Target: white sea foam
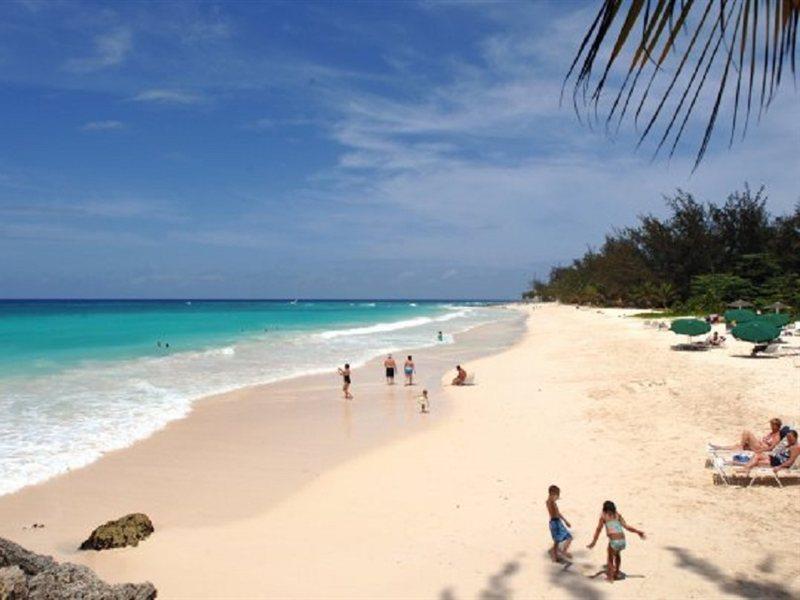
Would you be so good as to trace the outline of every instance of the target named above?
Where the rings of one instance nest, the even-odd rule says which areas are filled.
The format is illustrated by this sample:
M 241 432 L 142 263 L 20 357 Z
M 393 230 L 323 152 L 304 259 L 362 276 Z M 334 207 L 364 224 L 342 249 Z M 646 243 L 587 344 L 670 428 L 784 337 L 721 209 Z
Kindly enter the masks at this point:
M 316 373 L 333 372 L 335 365 L 347 362 L 358 367 L 379 354 L 435 344 L 440 323 L 448 322 L 445 341 L 450 342 L 452 334 L 501 317 L 503 312 L 478 308 L 453 307 L 444 314 L 321 332 L 273 332 L 226 346 L 123 361 L 88 363 L 56 374 L 3 380 L 0 403 L 0 495 L 93 462 L 108 451 L 125 447 L 189 413 L 194 399 L 244 386 Z
M 381 323 L 368 326 L 336 330 L 331 330 L 320 333 L 318 336 L 324 339 L 330 339 L 347 336 L 354 336 L 365 335 L 388 332 L 418 327 L 431 323 L 442 322 L 465 316 L 468 314 L 468 309 L 457 311 L 438 317 L 421 317 L 393 322 Z

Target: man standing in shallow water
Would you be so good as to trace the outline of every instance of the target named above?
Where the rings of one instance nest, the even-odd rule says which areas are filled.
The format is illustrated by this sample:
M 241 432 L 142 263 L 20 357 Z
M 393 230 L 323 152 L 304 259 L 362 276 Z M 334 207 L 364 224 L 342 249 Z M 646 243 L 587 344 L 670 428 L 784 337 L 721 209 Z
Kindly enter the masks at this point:
M 396 363 L 391 354 L 390 353 L 384 361 L 385 373 L 387 385 L 393 385 L 396 368 Z

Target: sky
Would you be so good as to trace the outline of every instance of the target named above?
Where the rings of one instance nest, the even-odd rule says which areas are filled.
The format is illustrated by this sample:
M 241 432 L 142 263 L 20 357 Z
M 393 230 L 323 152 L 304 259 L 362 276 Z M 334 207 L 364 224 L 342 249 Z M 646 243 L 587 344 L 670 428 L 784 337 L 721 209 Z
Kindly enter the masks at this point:
M 514 298 L 532 279 L 600 244 L 608 231 L 635 223 L 638 214 L 664 214 L 664 196 L 681 187 L 702 200 L 722 201 L 736 188 L 766 186 L 771 213 L 789 212 L 800 197 L 800 107 L 791 80 L 747 138 L 729 148 L 725 134 L 716 136 L 699 171 L 691 171 L 704 120 L 693 118 L 672 160 L 635 148 L 633 123 L 613 135 L 579 122 L 569 103 L 558 105 L 562 80 L 595 10 L 596 2 L 270 2 L 108 2 L 5 0 L 0 11 L 0 298 Z

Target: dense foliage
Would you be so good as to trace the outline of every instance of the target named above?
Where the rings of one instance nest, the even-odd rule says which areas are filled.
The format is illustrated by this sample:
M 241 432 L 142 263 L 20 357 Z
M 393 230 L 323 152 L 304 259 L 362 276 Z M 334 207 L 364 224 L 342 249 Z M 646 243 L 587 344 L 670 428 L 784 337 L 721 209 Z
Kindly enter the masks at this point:
M 599 249 L 592 249 L 568 266 L 552 268 L 547 281 L 534 280 L 525 297 L 538 297 L 571 303 L 666 308 L 703 312 L 722 311 L 727 303 L 740 298 L 762 307 L 778 301 L 800 309 L 800 201 L 792 214 L 773 218 L 766 210 L 766 197 L 762 189 L 754 193 L 746 186 L 744 191 L 732 193 L 722 205 L 700 203 L 690 194 L 680 190 L 666 201 L 671 213 L 668 218 L 662 219 L 649 215 L 641 217 L 638 225 L 609 234 Z

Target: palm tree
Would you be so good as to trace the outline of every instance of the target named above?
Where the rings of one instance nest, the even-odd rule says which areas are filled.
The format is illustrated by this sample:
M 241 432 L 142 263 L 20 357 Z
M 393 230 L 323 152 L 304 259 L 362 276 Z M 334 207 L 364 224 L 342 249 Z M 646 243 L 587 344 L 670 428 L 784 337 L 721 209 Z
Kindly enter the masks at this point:
M 619 126 L 625 116 L 633 112 L 635 124 L 642 126 L 638 146 L 658 129 L 662 130 L 654 156 L 668 143 L 671 157 L 695 108 L 706 99 L 710 102 L 710 113 L 695 160 L 694 169 L 699 165 L 707 149 L 725 97 L 732 98 L 732 122 L 729 145 L 733 143 L 738 128 L 745 136 L 756 97 L 758 117 L 768 108 L 789 69 L 796 76 L 797 35 L 800 0 L 604 0 L 582 42 L 564 81 L 564 87 L 574 78 L 573 104 L 580 120 L 580 104 L 587 108 L 589 123 L 599 121 L 599 104 L 607 83 L 622 80 L 605 118 L 606 127 Z M 600 77 L 593 82 L 594 67 L 602 64 L 601 49 L 607 57 Z M 624 49 L 630 56 L 630 62 L 617 73 L 613 67 L 621 62 Z M 716 92 L 712 88 L 702 97 L 701 92 L 711 81 L 717 81 Z

